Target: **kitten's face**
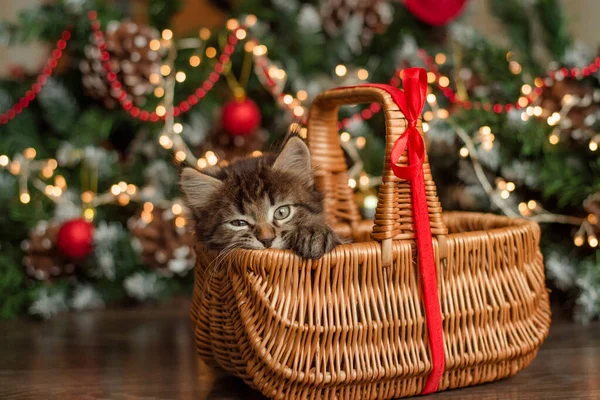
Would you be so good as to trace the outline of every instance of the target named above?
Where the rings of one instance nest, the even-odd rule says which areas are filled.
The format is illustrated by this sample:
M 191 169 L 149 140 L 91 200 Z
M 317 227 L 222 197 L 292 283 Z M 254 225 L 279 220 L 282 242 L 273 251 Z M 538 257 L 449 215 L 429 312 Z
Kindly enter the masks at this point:
M 186 195 L 187 203 L 193 215 L 198 238 L 210 248 L 220 250 L 232 248 L 262 249 L 267 248 L 288 249 L 292 247 L 291 242 L 298 227 L 313 225 L 319 221 L 323 221 L 321 196 L 314 188 L 308 148 L 300 139 L 294 138 L 289 140 L 282 152 L 276 157 L 269 155 L 238 160 L 226 167 L 206 170 L 202 172 L 189 168 L 185 169 L 182 174 L 182 188 Z

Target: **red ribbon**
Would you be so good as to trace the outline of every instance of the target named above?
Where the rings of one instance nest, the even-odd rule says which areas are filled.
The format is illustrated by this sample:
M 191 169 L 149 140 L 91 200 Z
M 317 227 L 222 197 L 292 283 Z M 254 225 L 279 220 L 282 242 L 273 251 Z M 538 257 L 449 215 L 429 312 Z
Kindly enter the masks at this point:
M 413 217 L 415 226 L 424 305 L 426 315 L 428 338 L 431 351 L 432 368 L 421 394 L 427 394 L 437 391 L 445 366 L 445 361 L 442 320 L 438 290 L 431 230 L 423 170 L 423 165 L 425 157 L 425 147 L 421 135 L 416 127 L 418 119 L 423 109 L 427 93 L 427 72 L 421 68 L 408 68 L 403 71 L 403 84 L 404 92 L 389 85 L 377 84 L 357 85 L 361 87 L 373 87 L 384 90 L 391 95 L 394 101 L 405 116 L 408 122 L 408 127 L 393 145 L 390 156 L 391 169 L 396 176 L 411 182 L 412 192 Z M 395 165 L 404 151 L 408 151 L 408 166 Z

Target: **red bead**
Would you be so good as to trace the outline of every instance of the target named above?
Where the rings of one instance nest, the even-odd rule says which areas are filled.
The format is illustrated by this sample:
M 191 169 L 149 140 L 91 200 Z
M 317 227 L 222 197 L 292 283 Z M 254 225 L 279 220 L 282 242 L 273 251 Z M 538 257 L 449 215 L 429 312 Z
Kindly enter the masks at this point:
M 62 40 L 66 41 L 70 40 L 71 36 L 71 32 L 69 31 L 64 31 L 61 36 Z
M 42 75 L 49 76 L 52 74 L 52 68 L 48 66 L 47 66 L 45 67 L 44 68 L 42 72 L 44 74 Z
M 4 114 L 0 116 L 0 123 L 5 124 L 9 121 L 8 116 L 7 118 L 6 114 Z
M 595 62 L 596 66 L 600 67 L 600 57 L 597 57 L 595 60 Z
M 513 107 L 513 105 L 511 104 L 506 104 L 505 107 L 504 106 L 506 112 L 509 112 Z
M 144 121 L 148 120 L 149 116 L 149 112 L 144 110 L 142 111 L 141 111 L 140 115 L 140 119 Z
M 122 87 L 121 83 L 119 81 L 115 81 L 112 83 L 112 87 L 117 90 L 120 90 Z
M 13 106 L 12 111 L 13 109 L 16 114 L 20 113 L 22 109 L 22 105 L 21 107 L 20 103 L 18 103 Z
M 233 46 L 229 44 L 224 47 L 224 51 L 225 53 L 230 55 L 231 54 L 232 54 L 234 50 L 234 46 Z
M 468 101 L 465 101 L 463 104 L 463 108 L 467 110 L 470 110 L 472 107 L 472 103 Z
M 41 84 L 39 85 L 44 85 L 47 81 L 47 77 L 43 75 L 39 75 L 37 79 L 37 83 Z
M 58 60 L 59 59 L 61 58 L 63 53 L 62 51 L 58 49 L 54 49 L 52 52 L 52 57 Z
M 377 103 L 371 103 L 370 107 L 369 107 L 372 112 L 375 113 L 379 112 L 380 110 L 380 105 Z
M 534 89 L 534 93 L 538 95 L 541 95 L 543 92 L 543 88 L 537 87 Z
M 13 109 L 9 109 L 6 114 L 7 114 L 7 115 L 9 119 L 13 119 L 15 116 L 16 115 L 14 110 Z
M 501 112 L 503 108 L 501 104 L 495 104 L 493 107 L 493 111 L 496 113 L 500 113 Z
M 237 37 L 234 35 L 230 35 L 228 39 L 228 43 L 232 45 L 236 44 L 238 41 Z
M 56 59 L 53 58 L 48 61 L 48 66 L 50 66 L 53 70 L 57 65 L 58 63 Z
M 37 83 L 34 83 L 32 86 L 32 91 L 37 94 L 41 89 L 41 85 Z
M 106 62 L 110 60 L 110 54 L 108 52 L 104 51 L 101 54 L 101 60 L 104 62 Z
M 117 77 L 115 73 L 111 71 L 107 74 L 107 78 L 109 81 L 113 81 L 116 80 Z
M 196 105 L 198 102 L 199 101 L 197 96 L 195 95 L 191 95 L 189 96 L 188 97 L 188 102 L 192 105 Z
M 133 107 L 130 111 L 130 115 L 132 115 L 134 117 L 138 117 L 140 114 L 140 109 L 137 107 Z
M 150 115 L 150 121 L 152 122 L 156 122 L 160 119 L 158 115 L 154 112 Z
M 206 95 L 206 90 L 202 88 L 198 88 L 195 93 L 196 93 L 196 96 L 198 96 L 200 100 L 201 99 Z
M 588 67 L 584 67 L 582 70 L 582 74 L 585 76 L 589 76 L 590 74 L 590 68 Z
M 26 93 L 25 98 L 29 101 L 33 101 L 35 99 L 35 95 L 32 90 L 28 90 Z
M 57 42 L 57 46 L 56 46 L 59 50 L 63 50 L 65 49 L 67 44 L 65 40 L 61 39 L 60 38 Z
M 365 119 L 370 119 L 372 116 L 372 112 L 370 110 L 366 109 L 365 109 L 361 111 L 361 116 Z
M 129 111 L 133 106 L 132 102 L 130 100 L 126 100 L 122 102 L 122 105 L 125 110 Z
M 489 103 L 484 103 L 482 106 L 484 110 L 489 111 L 492 109 L 492 105 Z
M 223 69 L 223 64 L 219 63 L 220 64 L 216 64 L 214 68 L 214 71 L 219 74 L 222 73 Z
M 124 91 L 119 91 L 119 93 L 117 99 L 122 102 L 127 98 L 127 93 Z
M 190 107 L 189 103 L 187 101 L 183 101 L 180 106 L 181 110 L 181 111 L 185 112 L 189 111 Z
M 219 75 L 218 73 L 213 71 L 214 72 L 211 72 L 209 76 L 209 80 L 213 82 L 214 83 L 218 81 L 220 76 Z
M 221 54 L 219 58 L 220 63 L 227 63 L 230 59 L 230 55 L 226 54 Z
M 572 68 L 570 72 L 571 76 L 575 77 L 575 76 L 579 75 L 579 69 L 575 68 Z
M 599 67 L 597 65 L 593 64 L 589 66 L 589 68 L 592 73 L 593 73 L 597 72 Z
M 173 115 L 174 117 L 178 117 L 181 113 L 181 109 L 177 106 L 176 105 L 173 109 Z
M 93 10 L 92 10 L 88 12 L 88 18 L 93 21 L 97 19 L 97 12 Z
M 560 69 L 560 72 L 564 75 L 562 76 L 567 76 L 569 72 L 569 70 L 565 67 L 564 67 Z
M 206 91 L 210 91 L 212 89 L 213 85 L 214 84 L 209 81 L 205 81 L 202 86 Z

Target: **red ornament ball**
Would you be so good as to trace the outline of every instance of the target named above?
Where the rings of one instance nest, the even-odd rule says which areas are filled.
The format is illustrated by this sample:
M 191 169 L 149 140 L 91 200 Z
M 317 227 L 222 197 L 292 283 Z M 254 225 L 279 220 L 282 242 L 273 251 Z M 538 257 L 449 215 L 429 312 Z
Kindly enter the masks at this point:
M 93 235 L 94 229 L 93 225 L 84 219 L 75 219 L 66 222 L 61 227 L 57 236 L 57 245 L 60 251 L 66 256 L 73 259 L 83 259 L 92 252 Z
M 468 0 L 405 0 L 404 4 L 409 11 L 422 21 L 433 26 L 442 26 L 447 24 L 454 19 L 460 14 Z
M 231 100 L 224 105 L 222 111 L 222 124 L 224 129 L 232 136 L 247 136 L 255 132 L 261 121 L 261 116 L 260 111 L 255 102 L 247 98 L 243 100 Z

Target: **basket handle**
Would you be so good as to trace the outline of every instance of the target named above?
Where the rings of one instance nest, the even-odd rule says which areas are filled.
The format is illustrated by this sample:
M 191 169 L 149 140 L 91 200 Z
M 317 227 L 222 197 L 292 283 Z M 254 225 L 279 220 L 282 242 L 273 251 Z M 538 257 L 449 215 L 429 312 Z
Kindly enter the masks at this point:
M 360 217 L 353 196 L 353 191 L 348 186 L 347 166 L 339 140 L 338 127 L 338 110 L 341 105 L 373 102 L 381 104 L 385 113 L 386 131 L 386 148 L 381 186 L 380 186 L 372 238 L 384 242 L 384 248 L 391 248 L 391 239 L 416 239 L 416 231 L 414 223 L 410 181 L 397 177 L 423 170 L 427 203 L 432 235 L 447 235 L 447 230 L 442 218 L 442 209 L 440 204 L 422 139 L 414 141 L 414 135 L 403 135 L 411 126 L 423 135 L 419 118 L 421 111 L 405 98 L 404 93 L 398 89 L 385 85 L 360 85 L 329 90 L 317 96 L 310 109 L 307 123 L 308 145 L 311 152 L 312 163 L 316 168 L 315 179 L 325 198 L 325 209 L 333 226 L 349 224 L 353 232 Z M 422 159 L 409 162 L 406 146 L 421 146 Z M 405 80 L 405 90 L 408 84 L 420 85 L 417 79 Z M 422 92 L 423 100 L 426 93 L 426 79 L 424 87 L 412 88 Z M 392 165 L 389 160 L 394 158 L 398 161 Z

